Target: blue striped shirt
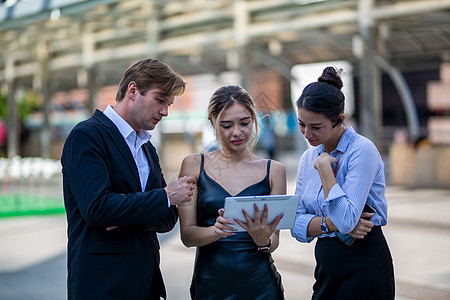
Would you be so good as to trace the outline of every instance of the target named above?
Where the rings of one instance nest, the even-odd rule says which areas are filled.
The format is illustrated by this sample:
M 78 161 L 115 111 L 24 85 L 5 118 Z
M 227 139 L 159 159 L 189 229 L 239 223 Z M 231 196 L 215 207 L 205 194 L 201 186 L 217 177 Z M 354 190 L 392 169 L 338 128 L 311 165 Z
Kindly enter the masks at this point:
M 336 174 L 336 183 L 325 200 L 320 175 L 313 165 L 317 158 L 325 151 L 323 145 L 312 147 L 305 151 L 300 160 L 298 170 L 295 194 L 300 195 L 300 199 L 297 211 L 295 223 L 291 231 L 292 236 L 301 242 L 311 242 L 314 238 L 307 238 L 307 232 L 308 226 L 312 218 L 316 216 L 328 216 L 342 234 L 350 233 L 357 224 L 366 202 L 377 211 L 371 220 L 374 225 L 387 225 L 387 202 L 385 196 L 385 186 L 384 163 L 375 145 L 368 139 L 356 133 L 353 128 L 348 128 L 342 136 L 336 148 L 329 156 L 336 157 L 339 161 L 333 168 Z M 335 232 L 319 236 L 335 236 Z

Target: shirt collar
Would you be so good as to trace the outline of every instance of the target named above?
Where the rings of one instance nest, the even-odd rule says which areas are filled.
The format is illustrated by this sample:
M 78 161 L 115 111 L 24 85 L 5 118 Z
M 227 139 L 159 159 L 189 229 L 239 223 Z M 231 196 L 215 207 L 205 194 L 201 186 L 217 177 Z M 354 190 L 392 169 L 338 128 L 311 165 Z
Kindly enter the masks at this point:
M 346 129 L 339 142 L 335 150 L 343 153 L 346 151 L 350 143 L 353 139 L 355 137 L 356 133 L 352 127 L 350 127 Z
M 133 128 L 114 110 L 112 105 L 108 105 L 104 112 L 104 113 L 116 126 L 124 138 L 125 139 L 127 139 L 130 135 L 135 134 L 136 134 Z M 143 141 L 142 145 L 143 144 L 149 141 L 151 137 L 151 135 L 148 131 L 144 130 L 139 130 L 137 133 L 137 137 Z
M 345 131 L 340 139 L 340 140 L 336 148 L 333 152 L 338 151 L 344 154 L 353 138 L 355 137 L 356 133 L 352 127 L 348 127 Z M 317 147 L 317 151 L 318 155 L 322 154 L 325 150 L 323 144 L 322 144 L 318 146 Z

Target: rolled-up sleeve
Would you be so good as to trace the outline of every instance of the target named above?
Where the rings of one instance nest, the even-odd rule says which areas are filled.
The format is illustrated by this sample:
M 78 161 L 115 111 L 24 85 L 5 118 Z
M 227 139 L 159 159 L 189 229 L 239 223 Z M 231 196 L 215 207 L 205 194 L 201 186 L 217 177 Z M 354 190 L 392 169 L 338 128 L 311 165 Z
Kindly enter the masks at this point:
M 311 220 L 311 219 L 315 217 L 315 215 L 305 213 L 298 209 L 297 212 L 295 222 L 293 227 L 291 230 L 291 235 L 300 242 L 307 243 L 311 242 L 314 238 L 315 237 L 311 237 L 309 239 L 307 235 L 308 229 L 309 224 Z
M 328 196 L 322 204 L 321 209 L 331 220 L 341 233 L 345 234 L 351 232 L 356 225 L 361 215 L 364 205 L 368 199 L 369 193 L 377 173 L 378 164 L 376 148 L 370 144 L 363 141 L 353 146 L 351 153 L 345 161 L 345 166 L 340 166 L 347 171 L 340 174 L 338 169 L 337 179 L 338 183 L 334 185 L 330 191 Z

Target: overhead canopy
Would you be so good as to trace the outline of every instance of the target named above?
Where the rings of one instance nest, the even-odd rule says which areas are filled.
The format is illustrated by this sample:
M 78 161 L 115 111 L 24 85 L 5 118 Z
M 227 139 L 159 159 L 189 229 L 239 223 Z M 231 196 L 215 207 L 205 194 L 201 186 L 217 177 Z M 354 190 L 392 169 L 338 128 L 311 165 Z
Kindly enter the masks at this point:
M 120 1 L 108 0 L 86 1 L 64 0 L 46 0 L 20 1 L 9 7 L 5 4 L 16 1 L 7 0 L 0 8 L 0 81 L 16 78 L 33 77 L 37 69 L 37 49 L 44 47 L 48 52 L 49 69 L 52 73 L 62 71 L 57 77 L 61 84 L 75 84 L 76 73 L 66 71 L 102 64 L 104 82 L 117 79 L 108 77 L 116 67 L 120 67 L 120 71 L 138 58 L 150 56 L 162 58 L 183 74 L 192 74 L 208 72 L 220 72 L 237 66 L 235 51 L 244 45 L 248 45 L 250 52 L 250 67 L 255 68 L 259 66 L 272 67 L 287 77 L 293 65 L 324 61 L 343 60 L 356 61 L 355 51 L 362 21 L 376 25 L 383 44 L 380 49 L 391 64 L 402 70 L 417 70 L 435 68 L 444 60 L 449 58 L 450 48 L 450 0 L 424 0 L 407 1 L 401 0 L 371 1 L 374 5 L 368 12 L 364 12 L 359 2 L 365 1 L 347 0 L 314 1 L 300 0 L 266 0 L 240 1 L 218 0 L 156 1 L 136 0 Z
M 450 0 L 233 0 L 123 0 L 2 0 L 0 7 L 0 85 L 8 90 L 8 100 L 11 118 L 8 156 L 14 155 L 17 133 L 14 108 L 14 91 L 19 87 L 33 87 L 44 94 L 44 127 L 41 144 L 49 145 L 49 105 L 52 92 L 82 87 L 89 89 L 91 107 L 96 87 L 117 84 L 124 70 L 136 60 L 147 57 L 159 58 L 183 75 L 206 73 L 219 73 L 230 70 L 238 70 L 242 75 L 243 81 L 260 68 L 276 69 L 285 79 L 290 79 L 292 66 L 317 62 L 346 60 L 353 64 L 355 75 L 359 77 L 361 84 L 360 106 L 363 134 L 375 141 L 381 134 L 381 109 L 378 61 L 382 63 L 383 69 L 396 77 L 397 86 L 406 87 L 400 77 L 402 72 L 411 71 L 436 70 L 442 62 L 450 60 Z M 414 108 L 413 99 L 404 97 L 407 108 Z M 410 117 L 414 115 L 414 109 L 408 109 Z M 401 95 L 411 95 L 406 90 Z M 419 131 L 412 127 L 411 132 Z

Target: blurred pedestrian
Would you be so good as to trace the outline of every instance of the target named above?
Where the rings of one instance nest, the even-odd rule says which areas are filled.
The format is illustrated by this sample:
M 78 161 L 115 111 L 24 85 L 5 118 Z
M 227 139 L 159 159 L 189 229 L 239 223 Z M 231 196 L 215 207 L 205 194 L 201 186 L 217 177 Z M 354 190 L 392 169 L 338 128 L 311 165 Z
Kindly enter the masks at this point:
M 7 144 L 8 140 L 7 138 L 8 134 L 7 123 L 2 119 L 0 119 L 0 156 L 6 156 L 7 152 Z
M 115 106 L 108 106 L 103 113 L 97 109 L 93 116 L 75 126 L 66 140 L 61 160 L 62 165 L 64 198 L 68 224 L 68 299 L 155 299 L 166 298 L 166 292 L 159 266 L 159 244 L 156 233 L 170 231 L 176 223 L 178 216 L 176 205 L 191 200 L 194 180 L 185 176 L 166 186 L 156 151 L 151 143 L 149 130 L 153 130 L 162 118 L 167 116 L 169 106 L 174 102 L 174 98 L 184 92 L 185 81 L 168 66 L 158 60 L 145 59 L 128 68 L 119 85 Z
M 189 247 L 197 247 L 193 278 L 190 289 L 192 299 L 262 299 L 260 300 L 284 299 L 281 277 L 275 268 L 271 254 L 279 245 L 279 232 L 276 228 L 282 216 L 278 216 L 271 224 L 267 224 L 268 210 L 259 211 L 256 206 L 254 221 L 245 213 L 247 223 L 238 222 L 246 231 L 237 233 L 229 226 L 232 221 L 223 217 L 224 199 L 229 196 L 267 195 L 272 194 L 286 194 L 286 174 L 285 167 L 277 161 L 260 158 L 251 153 L 251 148 L 256 142 L 258 128 L 254 102 L 249 93 L 239 86 L 232 85 L 218 88 L 210 99 L 208 110 L 208 117 L 215 131 L 219 149 L 205 154 L 193 154 L 184 158 L 179 176 L 193 176 L 197 183 L 192 202 L 179 204 L 181 238 L 183 243 Z
M 377 299 L 381 300 L 394 299 L 394 274 L 391 254 L 381 228 L 387 223 L 387 202 L 385 196 L 385 185 L 384 166 L 381 156 L 373 143 L 353 130 L 344 126 L 344 95 L 341 91 L 342 85 L 339 71 L 331 67 L 326 67 L 317 81 L 306 86 L 297 102 L 299 126 L 302 133 L 312 146 L 301 157 L 298 170 L 296 192 L 300 197 L 296 220 L 291 233 L 299 242 L 310 242 L 318 236 L 315 248 L 316 266 L 314 276 L 316 280 L 313 289 L 312 299 L 340 300 L 363 299 Z M 362 212 L 371 208 L 375 209 L 372 213 Z
M 270 159 L 274 159 L 275 158 L 276 150 L 276 135 L 274 125 L 272 120 L 272 116 L 270 114 L 266 114 L 261 118 L 262 122 L 261 134 L 260 139 L 261 147 L 267 154 L 267 155 Z

